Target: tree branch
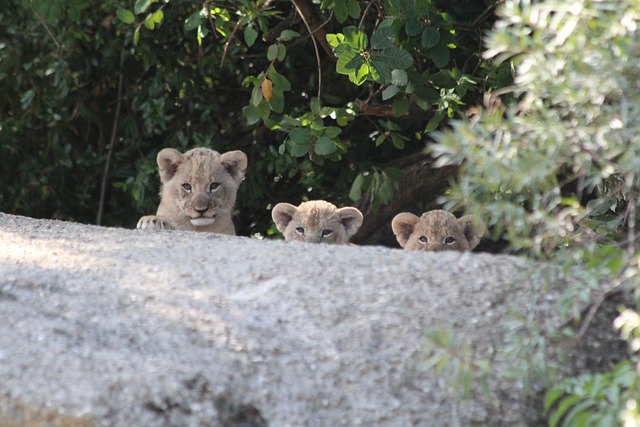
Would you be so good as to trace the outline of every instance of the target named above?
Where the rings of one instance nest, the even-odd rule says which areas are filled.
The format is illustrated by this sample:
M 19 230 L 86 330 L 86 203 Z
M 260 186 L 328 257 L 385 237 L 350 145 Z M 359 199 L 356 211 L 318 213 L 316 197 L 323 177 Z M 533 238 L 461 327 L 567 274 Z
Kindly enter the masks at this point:
M 122 99 L 123 74 L 124 52 L 123 49 L 121 52 L 117 92 L 117 97 L 116 108 L 113 121 L 112 130 L 109 142 L 109 148 L 106 159 L 105 167 L 102 180 L 98 212 L 97 217 L 96 224 L 101 226 L 106 196 L 106 189 L 108 176 L 116 138 L 119 119 L 121 109 Z

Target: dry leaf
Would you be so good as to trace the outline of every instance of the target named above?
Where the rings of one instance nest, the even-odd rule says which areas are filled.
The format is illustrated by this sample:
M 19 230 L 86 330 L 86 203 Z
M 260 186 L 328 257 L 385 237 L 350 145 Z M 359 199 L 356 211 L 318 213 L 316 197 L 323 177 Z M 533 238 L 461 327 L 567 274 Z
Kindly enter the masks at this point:
M 270 80 L 265 78 L 262 83 L 261 86 L 263 96 L 266 101 L 269 102 L 272 97 L 273 89 L 273 84 Z

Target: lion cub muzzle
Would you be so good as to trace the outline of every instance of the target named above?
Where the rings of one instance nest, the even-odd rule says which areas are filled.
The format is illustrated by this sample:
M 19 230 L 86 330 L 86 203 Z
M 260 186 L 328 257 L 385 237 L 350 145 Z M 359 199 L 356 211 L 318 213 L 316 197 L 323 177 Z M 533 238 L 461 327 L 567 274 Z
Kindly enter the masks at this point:
M 208 197 L 202 196 L 198 196 L 193 199 L 192 204 L 189 208 L 187 208 L 185 213 L 190 217 L 190 223 L 194 226 L 207 226 L 211 225 L 215 222 L 217 209 L 214 205 L 213 207 Z

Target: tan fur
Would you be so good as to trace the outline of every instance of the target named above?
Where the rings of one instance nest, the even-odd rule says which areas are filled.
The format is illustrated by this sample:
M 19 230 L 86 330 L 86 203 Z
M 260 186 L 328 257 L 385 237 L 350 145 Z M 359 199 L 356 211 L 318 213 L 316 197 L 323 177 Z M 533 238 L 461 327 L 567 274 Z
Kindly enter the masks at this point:
M 334 205 L 323 200 L 315 200 L 301 203 L 298 207 L 287 203 L 279 203 L 272 210 L 272 217 L 279 231 L 283 233 L 286 241 L 300 241 L 312 243 L 349 244 L 349 240 L 357 231 L 363 221 L 363 216 L 358 209 L 351 207 L 338 208 Z
M 484 234 L 485 228 L 484 223 L 474 216 L 468 215 L 458 219 L 451 213 L 441 210 L 435 210 L 424 213 L 420 218 L 410 213 L 401 213 L 395 216 L 392 221 L 392 229 L 401 247 L 407 250 L 438 251 L 448 250 L 463 251 L 469 251 L 476 247 Z
M 166 148 L 158 152 L 157 161 L 162 184 L 161 201 L 156 215 L 143 216 L 138 222 L 137 229 L 173 229 L 208 232 L 235 235 L 235 230 L 231 217 L 231 212 L 235 204 L 238 187 L 243 180 L 247 166 L 247 157 L 242 151 L 232 151 L 222 154 L 207 148 L 195 148 L 183 154 L 174 149 Z

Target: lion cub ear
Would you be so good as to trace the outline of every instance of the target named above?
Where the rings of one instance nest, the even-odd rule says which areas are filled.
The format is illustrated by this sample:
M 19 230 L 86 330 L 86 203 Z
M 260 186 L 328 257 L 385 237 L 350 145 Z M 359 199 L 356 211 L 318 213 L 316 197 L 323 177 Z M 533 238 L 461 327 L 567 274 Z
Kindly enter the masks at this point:
M 273 207 L 271 214 L 272 214 L 272 218 L 278 230 L 282 233 L 284 233 L 288 225 L 292 220 L 294 216 L 297 212 L 297 207 L 288 203 L 279 203 Z
M 485 232 L 485 226 L 482 220 L 477 217 L 473 215 L 468 215 L 461 217 L 458 221 L 468 242 L 470 246 L 470 250 L 475 248 L 479 244 L 481 239 Z
M 175 175 L 179 166 L 184 162 L 184 155 L 175 149 L 169 148 L 165 148 L 158 153 L 157 158 L 157 162 L 162 183 L 166 183 L 172 179 Z
M 248 162 L 246 154 L 239 150 L 235 150 L 224 153 L 220 157 L 220 161 L 223 166 L 232 177 L 236 183 L 240 184 L 244 180 L 245 174 L 247 168 Z
M 352 207 L 345 207 L 339 208 L 336 212 L 337 216 L 344 227 L 348 238 L 352 237 L 356 233 L 363 222 L 363 216 L 361 212 L 356 208 Z
M 392 229 L 400 246 L 403 248 L 405 247 L 408 240 L 415 230 L 416 226 L 420 220 L 419 217 L 410 213 L 404 212 L 398 214 L 393 218 L 392 223 Z

